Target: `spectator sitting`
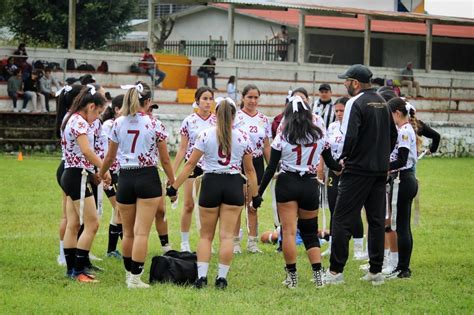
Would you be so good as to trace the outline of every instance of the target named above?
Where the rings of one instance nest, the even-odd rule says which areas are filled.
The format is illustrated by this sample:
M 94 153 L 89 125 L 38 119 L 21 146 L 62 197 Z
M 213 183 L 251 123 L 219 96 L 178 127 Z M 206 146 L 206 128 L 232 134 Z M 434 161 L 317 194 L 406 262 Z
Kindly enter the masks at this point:
M 408 94 L 413 97 L 415 96 L 413 92 L 413 88 L 414 86 L 416 90 L 416 96 L 418 97 L 423 97 L 420 93 L 420 87 L 419 82 L 414 80 L 413 66 L 412 62 L 408 62 L 406 68 L 403 69 L 401 73 L 402 77 L 401 84 L 403 86 L 407 86 L 408 88 Z
M 233 76 L 230 76 L 227 84 L 227 93 L 230 98 L 236 102 L 237 102 L 238 94 L 238 90 L 236 89 L 235 82 L 235 76 L 231 75 Z
M 41 70 L 34 70 L 31 74 L 24 82 L 24 93 L 28 98 L 28 99 L 32 101 L 33 109 L 34 112 L 46 112 L 44 105 L 45 99 L 44 95 L 40 93 L 39 84 L 39 77 L 41 73 Z M 25 99 L 23 106 L 22 112 L 31 112 L 26 108 L 27 102 Z
M 15 50 L 13 54 L 14 56 L 14 61 L 15 65 L 19 67 L 22 70 L 24 77 L 29 75 L 30 74 L 32 70 L 32 66 L 31 65 L 27 63 L 28 56 L 26 50 L 26 46 L 24 43 L 20 43 L 17 50 Z
M 2 67 L 0 76 L 1 75 L 4 79 L 6 81 L 8 81 L 11 76 L 14 76 L 14 73 L 17 68 L 18 70 L 18 68 L 14 63 L 14 59 L 13 57 L 9 57 L 7 61 L 7 64 Z
M 55 97 L 55 92 L 53 92 L 52 87 L 54 85 L 58 91 L 61 87 L 59 82 L 52 76 L 50 68 L 46 68 L 44 76 L 41 77 L 39 81 L 40 91 L 40 93 L 44 95 L 45 101 L 45 108 L 48 113 L 49 111 L 49 99 Z
M 212 86 L 213 89 L 216 90 L 215 81 L 215 77 L 217 74 L 215 71 L 216 61 L 216 57 L 212 56 L 206 60 L 198 70 L 197 72 L 197 76 L 204 79 L 204 85 L 207 86 L 208 84 L 208 78 L 211 78 Z
M 12 99 L 13 105 L 13 110 L 14 112 L 18 112 L 20 111 L 18 107 L 17 106 L 17 102 L 18 96 L 23 95 L 23 85 L 21 69 L 15 69 L 13 73 L 13 74 L 8 80 L 7 88 L 8 96 Z M 24 107 L 27 102 L 28 101 L 24 98 L 23 103 L 24 101 Z
M 160 71 L 158 66 L 154 57 L 150 52 L 150 48 L 145 48 L 144 50 L 144 54 L 141 59 L 140 61 L 139 67 L 140 67 L 145 70 L 145 71 L 151 78 L 154 83 L 155 87 L 158 87 L 161 82 L 165 79 L 166 75 L 167 74 L 161 71 Z M 155 82 L 155 74 L 157 78 Z

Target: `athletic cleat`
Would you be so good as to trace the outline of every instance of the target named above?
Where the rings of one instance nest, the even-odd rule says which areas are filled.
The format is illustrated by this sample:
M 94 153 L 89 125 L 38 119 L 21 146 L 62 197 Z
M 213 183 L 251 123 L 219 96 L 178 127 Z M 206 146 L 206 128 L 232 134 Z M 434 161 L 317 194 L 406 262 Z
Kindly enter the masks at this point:
M 297 273 L 296 271 L 292 272 L 291 271 L 287 271 L 287 276 L 283 283 L 287 288 L 291 289 L 295 289 L 297 286 Z M 285 269 L 286 271 L 286 268 Z
M 233 253 L 236 254 L 241 254 L 242 252 L 241 248 L 240 243 L 234 243 L 233 248 Z
M 342 273 L 339 273 L 335 274 L 331 273 L 329 269 L 323 274 L 323 283 L 326 285 L 334 285 L 343 284 L 344 282 L 344 277 Z
M 103 259 L 96 256 L 90 252 L 89 253 L 89 259 L 91 260 L 98 261 L 102 261 Z
M 397 277 L 400 279 L 410 279 L 411 277 L 411 271 L 410 269 L 403 271 L 402 272 L 401 270 Z
M 382 273 L 380 272 L 376 274 L 374 274 L 370 272 L 368 272 L 365 276 L 361 277 L 360 280 L 365 281 L 369 281 L 373 284 L 372 285 L 376 286 L 384 284 L 384 277 Z
M 182 242 L 181 245 L 181 252 L 191 252 L 191 250 L 189 242 Z
M 162 247 L 163 253 L 165 253 L 171 250 L 172 250 L 172 246 L 168 244 L 167 244 L 163 246 Z
M 331 246 L 330 246 L 322 253 L 321 254 L 322 257 L 329 256 L 331 255 Z
M 141 275 L 143 274 L 143 270 L 140 274 L 132 274 L 130 273 L 128 281 L 127 286 L 129 289 L 145 289 L 150 287 L 150 285 L 145 283 L 141 281 Z
M 58 265 L 63 267 L 66 266 L 66 262 L 65 258 L 61 258 L 61 257 L 59 254 L 57 257 L 57 261 Z
M 216 278 L 215 285 L 216 289 L 218 289 L 222 290 L 226 289 L 228 284 L 226 278 L 222 278 L 222 277 L 220 278 Z
M 313 270 L 313 275 L 312 282 L 315 283 L 315 284 L 317 288 L 321 288 L 325 286 L 324 285 L 322 278 L 322 270 Z
M 92 264 L 90 265 L 86 267 L 85 266 L 85 270 L 89 272 L 90 273 L 101 272 L 105 271 L 105 269 L 95 265 Z
M 249 241 L 247 244 L 247 251 L 251 253 L 263 253 L 258 247 L 256 241 Z
M 411 278 L 411 272 L 412 271 L 408 270 L 403 271 L 397 268 L 393 271 L 393 272 L 385 276 L 385 279 L 389 280 L 396 279 L 407 279 Z
M 115 250 L 107 253 L 107 257 L 112 258 L 122 259 L 122 255 L 121 254 L 118 250 Z
M 197 289 L 201 289 L 207 286 L 208 283 L 207 278 L 207 277 L 201 277 L 199 278 L 195 281 L 194 286 Z
M 382 274 L 386 276 L 389 275 L 396 270 L 396 266 L 388 265 L 388 266 L 382 269 Z
M 99 282 L 96 278 L 95 280 L 95 276 L 87 273 L 85 272 L 84 272 L 74 275 L 75 280 L 82 283 L 95 283 Z

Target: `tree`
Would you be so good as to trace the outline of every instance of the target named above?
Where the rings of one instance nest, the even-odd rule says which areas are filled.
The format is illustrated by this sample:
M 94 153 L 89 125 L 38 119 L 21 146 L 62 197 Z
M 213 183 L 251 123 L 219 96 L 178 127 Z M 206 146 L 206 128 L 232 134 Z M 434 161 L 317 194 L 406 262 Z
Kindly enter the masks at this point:
M 69 1 L 65 0 L 15 0 L 12 4 L 11 14 L 8 20 L 8 25 L 17 38 L 23 41 L 36 43 L 41 42 L 48 42 L 66 48 L 68 39 L 68 23 Z M 137 4 L 135 0 L 81 0 L 77 2 L 76 37 L 77 48 L 88 49 L 96 49 L 105 45 L 107 39 L 117 38 L 129 30 L 128 21 L 136 14 Z
M 175 19 L 170 17 L 171 16 L 163 16 L 158 19 L 158 22 L 154 25 L 154 30 L 158 30 L 153 32 L 155 51 L 158 51 L 163 50 L 165 41 L 170 35 L 174 27 L 175 23 Z

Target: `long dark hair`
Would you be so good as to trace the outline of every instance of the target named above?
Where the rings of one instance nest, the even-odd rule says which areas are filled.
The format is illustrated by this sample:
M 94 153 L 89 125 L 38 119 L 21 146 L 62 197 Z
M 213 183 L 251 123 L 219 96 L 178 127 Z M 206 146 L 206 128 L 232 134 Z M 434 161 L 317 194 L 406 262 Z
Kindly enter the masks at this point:
M 195 93 L 195 99 L 196 103 L 199 103 L 199 100 L 203 93 L 204 94 L 206 92 L 210 92 L 214 98 L 214 92 L 210 87 L 206 86 L 202 86 L 198 88 Z
M 124 94 L 121 94 L 113 98 L 111 104 L 107 107 L 102 115 L 102 119 L 101 117 L 102 122 L 104 122 L 115 117 L 116 113 L 116 108 L 121 109 L 123 102 L 124 98 Z
M 56 133 L 58 138 L 62 137 L 61 136 L 61 129 L 63 120 L 71 106 L 75 98 L 80 92 L 83 87 L 82 85 L 73 85 L 70 91 L 63 90 L 60 94 L 56 100 L 57 115 L 56 120 Z
M 398 110 L 399 111 L 405 116 L 407 116 L 408 114 L 409 121 L 415 131 L 416 139 L 417 151 L 421 147 L 422 141 L 421 137 L 418 136 L 419 122 L 416 117 L 415 115 L 415 111 L 411 108 L 409 112 L 406 108 L 407 102 L 403 99 L 399 97 L 391 98 L 388 102 L 388 106 L 391 112 L 393 113 Z
M 308 109 L 304 109 L 303 104 L 304 103 L 298 102 L 298 111 L 293 113 L 293 106 L 291 105 L 286 106 L 283 115 L 284 115 L 283 128 L 283 136 L 287 142 L 293 145 L 311 143 L 313 143 L 320 139 L 323 135 L 322 130 L 315 125 L 312 120 L 312 112 Z
M 261 93 L 258 87 L 254 84 L 247 84 L 242 91 L 242 101 L 240 105 L 240 108 L 243 109 L 244 105 L 243 98 L 247 95 L 249 91 L 253 90 L 257 90 L 259 97 L 261 94 Z
M 60 129 L 64 131 L 66 125 L 72 114 L 77 112 L 86 107 L 88 104 L 93 103 L 99 107 L 103 107 L 106 102 L 105 97 L 101 94 L 97 92 L 92 95 L 91 91 L 93 87 L 87 86 L 83 86 L 80 92 L 74 100 L 68 114 L 62 125 Z M 93 85 L 96 91 L 100 89 L 100 85 Z

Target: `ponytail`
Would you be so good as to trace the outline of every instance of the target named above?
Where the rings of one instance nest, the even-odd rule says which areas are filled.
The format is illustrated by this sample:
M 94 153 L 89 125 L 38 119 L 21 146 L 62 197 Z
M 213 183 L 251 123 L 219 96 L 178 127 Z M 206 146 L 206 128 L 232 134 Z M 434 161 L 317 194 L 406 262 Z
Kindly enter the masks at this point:
M 125 94 L 121 110 L 121 115 L 126 116 L 134 116 L 138 112 L 140 108 L 144 106 L 146 100 L 151 99 L 151 90 L 148 84 L 141 81 L 138 81 L 135 86 L 133 86 L 127 90 L 126 94 Z M 141 85 L 140 92 L 138 87 Z
M 236 108 L 230 103 L 226 100 L 223 100 L 216 109 L 217 124 L 216 125 L 217 138 L 219 146 L 224 154 L 229 155 L 231 151 L 232 135 L 232 130 L 233 120 L 235 116 L 236 112 Z

